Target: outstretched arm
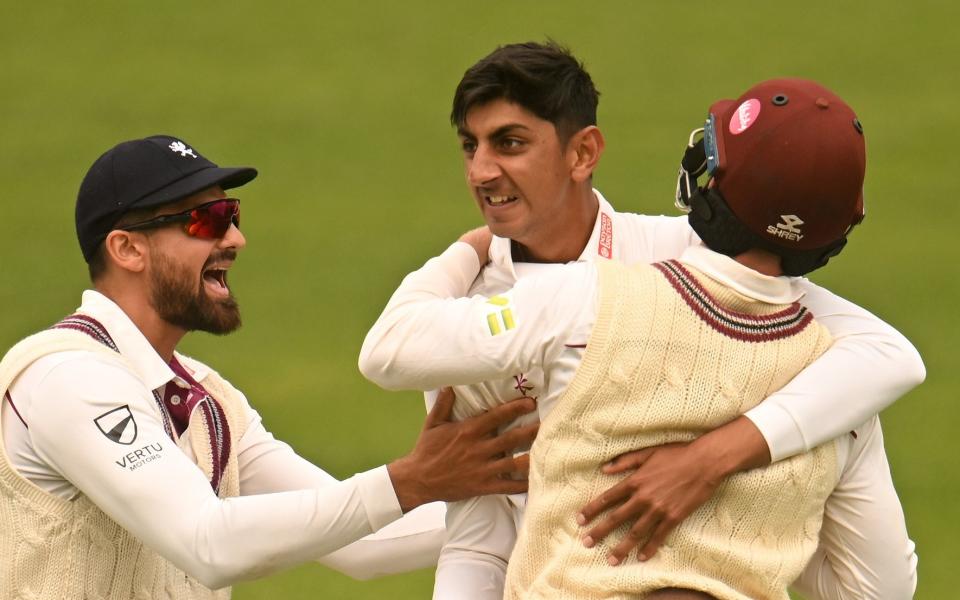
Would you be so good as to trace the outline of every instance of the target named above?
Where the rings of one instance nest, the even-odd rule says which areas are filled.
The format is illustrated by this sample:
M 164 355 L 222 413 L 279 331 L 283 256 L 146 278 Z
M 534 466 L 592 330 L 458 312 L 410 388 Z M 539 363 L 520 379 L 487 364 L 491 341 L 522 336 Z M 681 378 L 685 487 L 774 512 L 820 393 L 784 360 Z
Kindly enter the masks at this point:
M 457 282 L 473 281 L 479 270 L 480 263 L 474 247 L 467 243 L 455 243 L 442 254 L 405 278 L 366 337 L 359 358 L 360 371 L 370 380 L 387 389 L 431 389 L 444 385 L 470 384 L 500 378 L 541 366 L 549 359 L 563 351 L 566 335 L 585 318 L 591 318 L 596 282 L 594 266 L 587 263 L 552 266 L 550 272 L 522 280 L 511 290 L 489 298 L 478 295 L 470 298 L 456 297 Z
M 267 574 L 332 552 L 398 519 L 402 513 L 428 501 L 465 498 L 481 494 L 523 491 L 525 483 L 507 477 L 524 466 L 503 453 L 532 441 L 535 430 L 519 428 L 495 438 L 498 427 L 535 408 L 531 400 L 504 404 L 477 418 L 454 424 L 446 419 L 453 398 L 438 402 L 411 454 L 388 465 L 327 485 L 219 499 L 200 469 L 172 443 L 164 430 L 151 392 L 117 360 L 80 357 L 63 361 L 47 373 L 42 383 L 36 386 L 30 412 L 24 415 L 39 456 L 126 530 L 208 587 L 215 588 Z M 97 417 L 126 406 L 137 427 L 137 446 L 127 449 L 98 430 Z M 437 455 L 449 457 L 449 462 L 439 462 Z
M 830 332 L 835 341 L 831 347 L 783 388 L 746 414 L 763 433 L 768 444 L 772 460 L 777 461 L 810 449 L 848 432 L 889 406 L 898 398 L 921 383 L 925 377 L 925 367 L 917 350 L 901 333 L 866 310 L 806 280 L 798 282 L 806 294 L 801 301 Z
M 435 566 L 445 535 L 445 502 L 433 502 L 413 510 L 378 531 L 318 559 L 317 562 L 357 579 L 363 580 Z M 265 427 L 258 412 L 248 406 L 246 431 L 239 442 L 237 456 L 240 474 L 240 495 L 245 496 L 324 487 L 339 484 L 338 479 L 299 455 L 287 444 L 275 438 Z

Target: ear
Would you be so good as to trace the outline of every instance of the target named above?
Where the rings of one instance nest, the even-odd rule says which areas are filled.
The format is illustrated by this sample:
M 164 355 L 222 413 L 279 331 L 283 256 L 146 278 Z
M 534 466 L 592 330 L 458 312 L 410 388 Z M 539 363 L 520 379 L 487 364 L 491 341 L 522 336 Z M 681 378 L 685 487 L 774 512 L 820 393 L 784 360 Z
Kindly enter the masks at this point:
M 597 126 L 588 126 L 575 133 L 568 144 L 568 154 L 571 159 L 571 177 L 574 181 L 581 182 L 588 181 L 597 165 L 605 147 L 605 139 Z
M 131 232 L 120 230 L 114 230 L 109 233 L 104 242 L 104 249 L 108 265 L 114 265 L 118 268 L 130 272 L 141 272 L 145 268 L 148 251 L 148 244 L 145 236 L 137 232 Z

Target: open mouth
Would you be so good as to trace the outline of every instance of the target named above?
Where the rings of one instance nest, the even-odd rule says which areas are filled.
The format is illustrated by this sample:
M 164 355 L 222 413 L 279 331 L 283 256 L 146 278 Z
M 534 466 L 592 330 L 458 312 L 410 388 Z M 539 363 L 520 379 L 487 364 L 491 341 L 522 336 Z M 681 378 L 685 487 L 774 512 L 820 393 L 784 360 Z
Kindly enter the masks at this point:
M 230 292 L 227 283 L 227 270 L 219 268 L 211 268 L 204 271 L 202 276 L 205 286 L 213 295 L 220 296 L 229 296 Z
M 498 207 L 515 202 L 518 198 L 517 196 L 503 195 L 485 195 L 483 196 L 485 203 L 489 206 Z

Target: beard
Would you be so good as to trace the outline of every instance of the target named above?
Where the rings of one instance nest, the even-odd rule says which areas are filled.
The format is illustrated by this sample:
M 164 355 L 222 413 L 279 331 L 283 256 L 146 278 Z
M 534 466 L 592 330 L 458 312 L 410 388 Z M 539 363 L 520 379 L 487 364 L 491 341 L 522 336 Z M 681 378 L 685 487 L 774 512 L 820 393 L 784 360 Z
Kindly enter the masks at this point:
M 150 279 L 151 290 L 150 303 L 162 319 L 187 331 L 203 331 L 219 335 L 230 333 L 240 327 L 241 319 L 238 305 L 232 293 L 226 298 L 214 300 L 205 293 L 202 275 L 199 285 L 195 286 L 191 283 L 195 277 L 188 268 L 176 262 L 168 255 L 156 252 Z M 204 266 L 224 257 L 234 258 L 236 251 L 229 250 L 219 255 L 210 257 Z

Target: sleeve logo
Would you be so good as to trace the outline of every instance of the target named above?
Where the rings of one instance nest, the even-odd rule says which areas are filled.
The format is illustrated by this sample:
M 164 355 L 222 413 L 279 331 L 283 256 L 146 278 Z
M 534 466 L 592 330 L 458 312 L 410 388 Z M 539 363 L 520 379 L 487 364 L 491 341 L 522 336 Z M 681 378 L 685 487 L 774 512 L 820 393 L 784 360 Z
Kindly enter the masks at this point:
M 491 306 L 485 317 L 488 328 L 491 336 L 496 336 L 504 331 L 508 331 L 515 328 L 516 324 L 512 310 L 510 307 L 511 299 L 504 295 L 492 296 L 487 300 L 487 304 Z
M 137 434 L 137 425 L 131 412 L 128 405 L 111 410 L 94 419 L 94 422 L 102 433 L 109 439 L 117 444 L 128 445 L 132 444 L 136 440 Z

